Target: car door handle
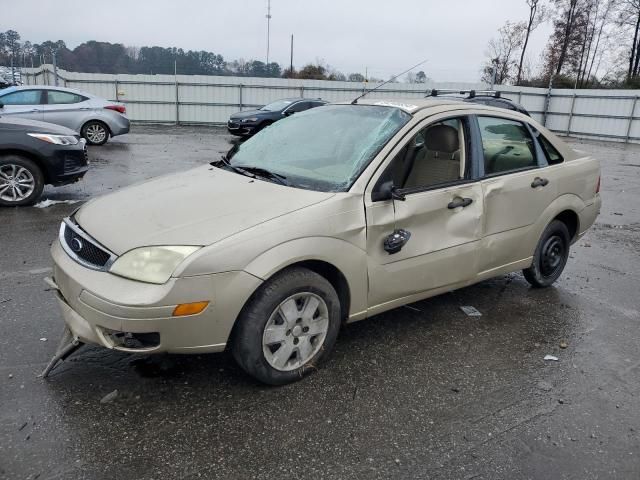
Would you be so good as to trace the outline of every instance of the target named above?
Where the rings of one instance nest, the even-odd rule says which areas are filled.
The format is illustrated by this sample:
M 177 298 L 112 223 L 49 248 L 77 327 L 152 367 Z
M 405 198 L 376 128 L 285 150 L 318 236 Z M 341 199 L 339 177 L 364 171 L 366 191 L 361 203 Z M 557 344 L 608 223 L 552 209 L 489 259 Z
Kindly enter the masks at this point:
M 33 109 L 28 112 L 30 113 L 36 113 L 41 111 L 38 109 Z
M 88 107 L 83 107 L 78 110 L 84 111 L 87 111 L 91 109 Z
M 473 200 L 470 198 L 455 197 L 448 205 L 448 209 L 455 209 L 461 207 L 466 207 L 472 204 Z
M 546 186 L 549 182 L 549 180 L 544 178 L 536 177 L 532 183 L 531 182 L 531 187 L 533 188 L 542 187 Z

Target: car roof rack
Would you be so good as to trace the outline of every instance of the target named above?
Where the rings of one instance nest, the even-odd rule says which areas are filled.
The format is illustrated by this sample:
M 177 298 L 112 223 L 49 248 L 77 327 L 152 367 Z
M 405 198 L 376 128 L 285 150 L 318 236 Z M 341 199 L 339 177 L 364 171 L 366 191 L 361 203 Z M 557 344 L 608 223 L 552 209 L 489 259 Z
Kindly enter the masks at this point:
M 469 95 L 465 98 L 474 98 L 478 96 L 488 96 L 496 98 L 501 98 L 501 91 L 489 90 L 468 90 L 446 89 L 432 89 L 427 97 L 437 97 L 443 95 L 449 95 L 453 94 L 464 95 Z

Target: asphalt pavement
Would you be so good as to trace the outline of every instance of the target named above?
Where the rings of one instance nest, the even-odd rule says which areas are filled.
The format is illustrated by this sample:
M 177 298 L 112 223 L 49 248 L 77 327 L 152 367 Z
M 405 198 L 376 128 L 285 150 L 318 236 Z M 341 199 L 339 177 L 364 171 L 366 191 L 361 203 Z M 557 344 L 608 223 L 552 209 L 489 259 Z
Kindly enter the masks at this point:
M 594 228 L 572 248 L 571 260 L 555 288 L 532 290 L 519 272 L 401 308 L 343 328 L 330 362 L 305 380 L 285 387 L 265 387 L 244 374 L 228 354 L 142 356 L 85 346 L 45 380 L 37 377 L 55 351 L 62 329 L 62 319 L 53 295 L 42 281 L 50 272 L 49 247 L 56 236 L 60 220 L 79 204 L 57 204 L 46 208 L 0 208 L 0 479 L 274 479 L 420 478 L 428 479 L 639 479 L 640 470 L 640 146 L 573 140 L 569 143 L 602 159 L 603 210 Z M 92 169 L 81 183 L 57 189 L 46 187 L 44 199 L 81 201 L 126 185 L 210 162 L 231 147 L 231 138 L 221 129 L 205 127 L 134 126 L 132 133 L 90 150 Z M 459 307 L 474 306 L 483 316 L 469 318 Z M 546 355 L 556 356 L 558 361 L 543 361 Z

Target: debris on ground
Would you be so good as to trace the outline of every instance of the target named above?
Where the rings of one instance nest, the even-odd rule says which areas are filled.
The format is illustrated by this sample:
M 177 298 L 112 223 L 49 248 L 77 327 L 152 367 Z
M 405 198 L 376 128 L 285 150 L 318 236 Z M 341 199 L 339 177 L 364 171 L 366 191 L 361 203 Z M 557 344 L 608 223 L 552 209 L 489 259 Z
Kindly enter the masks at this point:
M 548 382 L 544 381 L 540 381 L 537 385 L 539 389 L 543 390 L 544 391 L 548 391 L 552 390 L 553 386 Z
M 562 340 L 559 344 L 559 347 L 562 349 L 566 349 L 568 347 L 568 343 L 566 341 Z
M 42 337 L 41 336 L 40 341 L 45 342 L 47 341 L 47 338 L 46 337 Z
M 118 391 L 117 389 L 113 391 L 104 396 L 100 401 L 101 404 L 104 404 L 109 403 L 116 399 L 118 395 Z
M 482 313 L 472 306 L 461 306 L 460 309 L 468 316 L 473 317 L 477 317 L 482 316 Z
M 56 200 L 46 199 L 34 205 L 35 208 L 45 208 L 58 204 L 74 204 L 79 202 L 81 200 Z
M 547 355 L 544 357 L 544 361 L 559 361 L 559 358 L 555 356 L 551 355 Z
M 13 374 L 9 374 L 8 377 L 10 379 L 14 378 L 13 377 Z

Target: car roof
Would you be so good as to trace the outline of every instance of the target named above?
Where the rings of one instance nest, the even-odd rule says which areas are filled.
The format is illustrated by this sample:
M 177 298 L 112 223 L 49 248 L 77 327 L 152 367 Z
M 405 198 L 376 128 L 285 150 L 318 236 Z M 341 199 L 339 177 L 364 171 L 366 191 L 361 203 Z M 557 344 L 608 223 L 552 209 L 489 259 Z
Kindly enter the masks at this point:
M 486 105 L 482 103 L 464 102 L 462 98 L 450 97 L 424 97 L 426 98 L 392 99 L 372 99 L 362 98 L 357 101 L 357 104 L 364 105 L 396 107 L 416 117 L 420 117 L 432 114 L 463 109 L 473 109 L 473 110 L 494 112 L 503 115 L 507 112 L 521 115 L 528 120 L 532 120 L 530 118 L 518 111 Z M 352 102 L 340 102 L 340 104 L 349 104 Z
M 21 86 L 13 86 L 2 90 L 3 94 L 9 91 L 34 90 L 34 89 L 45 90 L 54 90 L 67 92 L 71 93 L 80 94 L 84 96 L 94 96 L 90 94 L 76 89 L 64 87 L 47 85 L 25 85 Z
M 322 98 L 316 98 L 296 97 L 291 97 L 289 98 L 283 98 L 275 100 L 268 103 L 273 103 L 283 101 L 297 102 L 302 101 L 318 101 L 325 102 L 327 101 L 320 99 Z
M 372 99 L 364 98 L 358 99 L 357 104 L 364 105 L 393 107 L 398 108 L 408 113 L 413 114 L 421 110 L 436 108 L 440 108 L 445 110 L 449 107 L 459 107 L 461 103 L 457 99 L 449 98 L 441 98 L 425 97 L 427 98 L 393 99 Z M 352 102 L 340 102 L 343 104 L 349 104 Z

